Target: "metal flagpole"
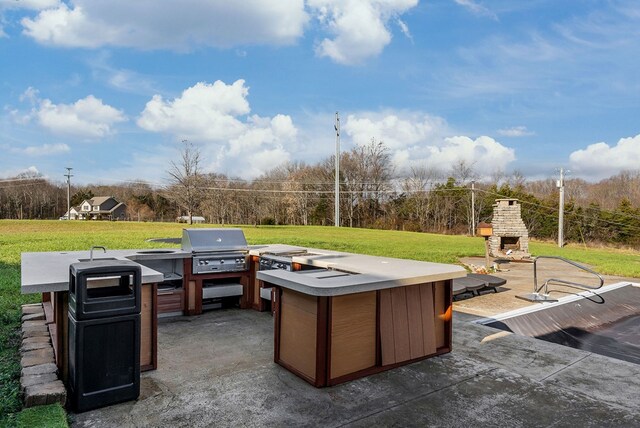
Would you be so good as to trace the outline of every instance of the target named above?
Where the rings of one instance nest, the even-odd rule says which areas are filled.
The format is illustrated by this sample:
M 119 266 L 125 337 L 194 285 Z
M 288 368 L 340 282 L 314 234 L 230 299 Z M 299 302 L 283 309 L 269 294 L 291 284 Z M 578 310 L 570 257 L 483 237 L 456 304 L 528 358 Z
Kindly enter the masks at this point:
M 340 227 L 340 217 L 339 194 L 339 183 L 340 161 L 340 123 L 339 114 L 340 113 L 336 112 L 335 119 L 335 123 L 334 127 L 336 132 L 336 143 L 335 166 L 335 195 L 334 220 L 334 224 L 336 227 Z

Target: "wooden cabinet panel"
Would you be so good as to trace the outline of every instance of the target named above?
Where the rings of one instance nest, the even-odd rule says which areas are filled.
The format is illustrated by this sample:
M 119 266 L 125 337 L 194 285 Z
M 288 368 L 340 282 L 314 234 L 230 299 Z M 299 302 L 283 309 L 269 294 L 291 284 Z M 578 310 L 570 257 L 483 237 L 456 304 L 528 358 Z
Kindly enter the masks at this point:
M 382 361 L 383 366 L 404 362 L 435 354 L 438 347 L 444 346 L 446 334 L 447 325 L 444 316 L 439 317 L 435 307 L 442 311 L 446 307 L 444 300 L 446 295 L 444 284 L 437 286 L 430 283 L 380 291 L 380 341 Z M 434 299 L 442 299 L 439 304 L 434 304 Z M 435 288 L 442 288 L 436 293 Z
M 331 305 L 331 331 L 330 378 L 332 379 L 375 366 L 376 360 L 376 291 L 364 293 L 333 297 Z
M 187 307 L 187 311 L 195 311 L 196 307 L 196 281 L 191 279 L 188 283 L 187 294 L 188 292 L 187 300 L 188 302 Z
M 406 287 L 407 316 L 408 320 L 409 343 L 410 345 L 410 359 L 414 359 L 426 355 L 424 348 L 421 305 L 420 292 L 420 285 Z
M 166 313 L 179 312 L 183 310 L 184 306 L 183 296 L 184 296 L 183 290 L 174 290 L 169 292 L 165 292 L 159 291 L 157 299 L 157 310 L 158 314 Z
M 379 309 L 380 317 L 380 331 L 381 347 L 382 365 L 387 365 L 395 363 L 396 360 L 395 355 L 394 336 L 391 296 L 391 289 L 379 290 L 380 296 L 380 305 Z
M 155 368 L 156 352 L 156 341 L 157 315 L 154 307 L 156 291 L 156 284 L 143 284 L 141 292 L 141 324 L 140 365 L 142 370 Z
M 434 317 L 436 345 L 437 348 L 441 348 L 446 346 L 446 336 L 445 331 L 446 311 L 447 305 L 445 301 L 445 293 L 446 281 L 441 281 L 434 283 L 434 304 L 435 312 Z
M 436 340 L 434 312 L 428 309 L 430 308 L 434 308 L 433 284 L 430 283 L 420 285 L 420 294 L 421 308 L 425 308 L 421 313 L 423 344 L 425 355 L 430 355 L 435 353 L 437 349 L 436 344 Z
M 411 360 L 408 316 L 406 294 L 406 290 L 403 286 L 402 288 L 392 289 L 391 294 L 392 307 L 393 327 L 394 342 L 396 362 Z
M 316 350 L 317 328 L 317 298 L 283 288 L 280 303 L 280 325 L 279 348 L 279 357 L 282 362 L 298 371 L 310 379 L 315 380 L 316 374 Z

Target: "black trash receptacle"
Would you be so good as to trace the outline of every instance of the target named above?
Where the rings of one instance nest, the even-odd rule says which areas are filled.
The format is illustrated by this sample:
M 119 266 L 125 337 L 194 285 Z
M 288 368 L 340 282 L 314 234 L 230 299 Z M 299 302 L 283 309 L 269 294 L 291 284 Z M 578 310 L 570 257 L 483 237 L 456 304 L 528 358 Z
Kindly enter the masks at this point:
M 115 260 L 75 263 L 70 266 L 68 330 L 69 349 L 68 356 L 70 404 L 75 411 L 80 412 L 138 398 L 140 388 L 140 322 L 141 294 L 141 267 L 133 262 Z

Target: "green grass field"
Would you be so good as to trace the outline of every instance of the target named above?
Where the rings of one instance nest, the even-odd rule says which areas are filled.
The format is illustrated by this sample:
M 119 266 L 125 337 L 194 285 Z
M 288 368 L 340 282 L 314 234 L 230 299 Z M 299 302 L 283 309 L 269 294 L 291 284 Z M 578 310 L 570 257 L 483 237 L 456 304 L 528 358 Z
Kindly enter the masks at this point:
M 170 247 L 171 245 L 145 242 L 150 238 L 180 237 L 184 225 L 169 223 L 146 223 L 62 221 L 18 221 L 0 220 L 0 426 L 11 423 L 18 424 L 27 419 L 30 426 L 43 426 L 36 421 L 49 421 L 54 426 L 64 426 L 64 420 L 56 422 L 50 420 L 65 414 L 49 407 L 18 414 L 21 408 L 19 393 L 19 369 L 18 350 L 20 339 L 18 332 L 21 304 L 38 301 L 39 295 L 20 295 L 20 256 L 21 252 L 88 250 L 91 246 L 100 245 L 113 249 Z M 250 244 L 280 243 L 368 254 L 446 263 L 458 263 L 461 257 L 484 255 L 484 243 L 482 238 L 390 231 L 325 227 L 268 226 L 242 227 Z M 557 255 L 594 266 L 597 271 L 608 274 L 640 278 L 640 252 L 601 248 L 585 248 L 571 245 L 561 249 L 552 243 L 532 242 L 529 247 L 533 255 Z

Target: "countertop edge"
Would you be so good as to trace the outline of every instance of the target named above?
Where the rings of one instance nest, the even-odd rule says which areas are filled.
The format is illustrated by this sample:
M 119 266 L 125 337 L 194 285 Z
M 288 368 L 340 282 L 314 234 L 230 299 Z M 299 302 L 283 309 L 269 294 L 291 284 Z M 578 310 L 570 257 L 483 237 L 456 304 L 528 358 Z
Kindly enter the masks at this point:
M 269 283 L 306 294 L 318 297 L 328 297 L 394 288 L 441 281 L 459 278 L 466 276 L 466 272 L 462 267 L 460 270 L 402 278 L 380 278 L 379 276 L 362 274 L 351 277 L 358 283 L 347 285 L 325 286 L 314 285 L 314 278 L 304 278 L 294 272 L 282 271 L 275 270 L 269 271 L 258 271 L 256 278 Z

